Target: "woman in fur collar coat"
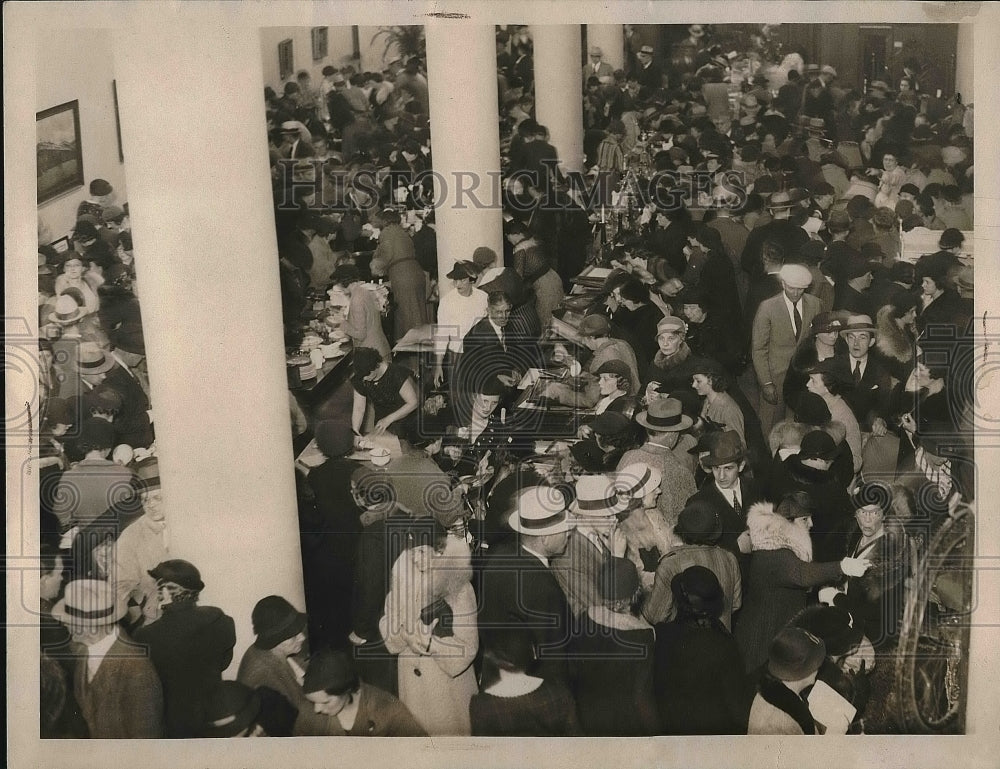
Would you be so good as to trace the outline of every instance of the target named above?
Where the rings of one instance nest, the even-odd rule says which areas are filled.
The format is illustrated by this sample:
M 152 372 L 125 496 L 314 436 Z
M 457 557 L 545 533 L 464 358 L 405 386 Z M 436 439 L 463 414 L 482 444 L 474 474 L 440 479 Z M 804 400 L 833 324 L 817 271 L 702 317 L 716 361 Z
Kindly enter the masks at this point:
M 882 307 L 878 312 L 876 318 L 876 340 L 874 351 L 881 362 L 885 365 L 893 379 L 897 382 L 906 380 L 914 366 L 916 339 L 915 335 L 916 301 L 912 294 L 901 294 L 890 303 Z
M 478 651 L 477 604 L 472 585 L 471 553 L 464 539 L 444 532 L 437 523 L 425 518 L 427 526 L 415 528 L 410 546 L 400 554 L 392 569 L 390 586 L 380 627 L 388 652 L 398 655 L 398 696 L 429 735 L 466 736 L 471 734 L 469 702 L 478 689 L 473 663 Z
M 806 493 L 795 492 L 785 496 L 776 508 L 770 503 L 762 502 L 751 506 L 747 517 L 752 549 L 747 583 L 745 587 L 743 607 L 738 617 L 734 634 L 742 652 L 747 672 L 754 671 L 766 661 L 768 647 L 777 632 L 794 616 L 806 606 L 808 589 L 819 586 L 839 584 L 846 574 L 863 574 L 868 562 L 846 557 L 841 562 L 812 563 L 812 543 L 809 532 L 811 525 L 811 501 Z

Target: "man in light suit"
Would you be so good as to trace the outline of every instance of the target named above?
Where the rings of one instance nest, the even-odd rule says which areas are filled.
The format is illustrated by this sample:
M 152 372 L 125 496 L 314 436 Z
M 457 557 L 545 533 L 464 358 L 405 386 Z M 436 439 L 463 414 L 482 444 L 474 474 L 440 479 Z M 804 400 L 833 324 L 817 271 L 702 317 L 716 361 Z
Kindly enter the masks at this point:
M 783 288 L 781 293 L 762 302 L 755 316 L 752 329 L 752 361 L 760 388 L 759 412 L 763 434 L 768 436 L 774 424 L 785 417 L 785 407 L 781 397 L 785 376 L 796 347 L 813 318 L 820 310 L 820 301 L 815 296 L 805 293 L 813 279 L 811 271 L 803 265 L 785 264 L 778 273 Z
M 597 77 L 601 82 L 603 86 L 612 82 L 614 69 L 611 65 L 602 60 L 603 53 L 601 48 L 593 45 L 589 50 L 589 63 L 582 68 L 582 81 L 585 86 L 589 77 Z

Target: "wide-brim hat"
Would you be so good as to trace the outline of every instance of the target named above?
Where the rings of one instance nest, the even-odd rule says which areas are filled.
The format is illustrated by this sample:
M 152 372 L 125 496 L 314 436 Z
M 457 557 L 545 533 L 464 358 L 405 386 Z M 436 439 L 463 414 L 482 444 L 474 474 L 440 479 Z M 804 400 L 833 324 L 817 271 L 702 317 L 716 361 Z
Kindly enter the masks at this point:
M 858 314 L 860 315 L 850 315 L 841 330 L 842 334 L 855 331 L 865 331 L 875 333 L 876 329 L 870 316 Z
M 85 310 L 72 297 L 62 293 L 57 299 L 54 311 L 50 313 L 48 317 L 50 322 L 60 324 L 66 325 L 74 323 L 80 320 L 85 314 Z
M 814 336 L 821 333 L 842 332 L 845 325 L 845 320 L 840 312 L 829 311 L 820 313 L 813 318 L 810 325 L 810 333 Z
M 234 737 L 245 731 L 258 717 L 262 704 L 260 696 L 257 691 L 238 681 L 232 680 L 222 680 L 214 689 L 206 700 L 205 709 L 206 722 L 203 728 L 203 737 L 224 738 Z
M 610 476 L 602 474 L 580 476 L 576 484 L 576 497 L 568 510 L 575 515 L 586 517 L 610 517 L 625 510 L 629 500 L 620 495 L 620 487 Z
M 745 458 L 746 451 L 738 432 L 731 430 L 726 430 L 713 443 L 709 449 L 709 456 L 701 460 L 704 467 L 711 467 L 740 462 Z
M 643 45 L 640 49 L 639 53 L 650 55 L 655 55 L 655 49 L 650 45 Z
M 641 499 L 659 487 L 662 480 L 662 474 L 660 470 L 641 462 L 627 465 L 616 472 L 614 479 L 621 493 L 635 499 Z
M 657 399 L 650 403 L 647 409 L 636 415 L 635 421 L 644 427 L 657 432 L 681 432 L 691 427 L 693 423 L 691 418 L 683 414 L 683 408 L 681 402 L 674 398 Z
M 779 631 L 769 646 L 767 668 L 771 675 L 782 681 L 793 681 L 802 680 L 818 670 L 826 656 L 826 648 L 824 642 L 805 629 L 797 627 L 786 627 Z
M 551 487 L 537 486 L 524 490 L 517 498 L 516 509 L 508 516 L 508 524 L 515 532 L 535 536 L 542 536 L 570 531 L 574 525 L 567 513 L 565 496 L 559 489 Z
M 114 588 L 103 580 L 84 579 L 72 581 L 66 586 L 63 598 L 56 603 L 51 612 L 53 617 L 64 624 L 94 628 L 105 627 L 117 623 L 127 612 L 126 605 L 117 601 Z
M 305 630 L 308 616 L 293 607 L 285 598 L 275 595 L 262 598 L 254 607 L 251 617 L 253 629 L 256 635 L 254 646 L 269 651 L 282 642 L 297 635 Z
M 95 343 L 89 342 L 85 342 L 80 345 L 78 352 L 77 365 L 77 371 L 82 374 L 89 374 L 93 375 L 105 373 L 113 368 L 115 364 L 114 359 L 108 355 L 99 347 Z
M 446 275 L 447 278 L 453 280 L 470 279 L 475 280 L 479 274 L 479 270 L 475 264 L 471 261 L 465 260 L 460 260 L 455 263 L 453 267 Z

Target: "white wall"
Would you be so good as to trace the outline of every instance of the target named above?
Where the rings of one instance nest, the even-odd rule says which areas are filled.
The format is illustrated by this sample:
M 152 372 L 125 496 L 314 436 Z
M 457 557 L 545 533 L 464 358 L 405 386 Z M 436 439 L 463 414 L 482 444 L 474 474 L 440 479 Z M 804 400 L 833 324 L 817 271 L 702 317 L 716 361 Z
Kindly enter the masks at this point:
M 109 33 L 105 30 L 84 29 L 68 30 L 46 30 L 44 44 L 38 46 L 36 102 L 37 112 L 74 100 L 79 100 L 84 185 L 46 202 L 38 207 L 40 237 L 45 243 L 60 238 L 73 228 L 78 203 L 89 196 L 89 182 L 95 178 L 104 178 L 113 185 L 119 205 L 127 200 L 124 166 L 119 159 L 112 85 L 115 76 L 114 63 Z
M 352 26 L 328 26 L 328 56 L 316 62 L 312 58 L 311 27 L 264 27 L 260 28 L 261 49 L 264 77 L 264 84 L 269 85 L 280 95 L 283 91 L 284 83 L 294 81 L 297 72 L 304 69 L 310 73 L 315 85 L 322 79 L 322 69 L 329 64 L 339 68 L 351 63 L 353 54 Z M 284 81 L 279 77 L 278 44 L 290 37 L 293 41 L 293 54 L 294 66 L 292 76 Z M 366 41 L 362 35 L 361 45 L 363 49 Z

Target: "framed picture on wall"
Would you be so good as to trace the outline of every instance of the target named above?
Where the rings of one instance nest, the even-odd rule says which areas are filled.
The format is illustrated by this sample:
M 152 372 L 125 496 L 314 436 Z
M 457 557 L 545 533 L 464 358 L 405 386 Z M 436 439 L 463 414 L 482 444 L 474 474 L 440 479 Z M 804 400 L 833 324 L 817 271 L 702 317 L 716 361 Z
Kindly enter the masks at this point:
M 40 204 L 84 184 L 79 109 L 78 99 L 36 113 L 37 203 Z
M 312 51 L 312 57 L 313 61 L 319 61 L 326 58 L 328 54 L 328 27 L 316 27 L 311 29 Z
M 290 38 L 282 41 L 278 45 L 279 71 L 279 79 L 284 80 L 292 75 L 294 70 L 293 42 Z

